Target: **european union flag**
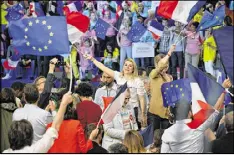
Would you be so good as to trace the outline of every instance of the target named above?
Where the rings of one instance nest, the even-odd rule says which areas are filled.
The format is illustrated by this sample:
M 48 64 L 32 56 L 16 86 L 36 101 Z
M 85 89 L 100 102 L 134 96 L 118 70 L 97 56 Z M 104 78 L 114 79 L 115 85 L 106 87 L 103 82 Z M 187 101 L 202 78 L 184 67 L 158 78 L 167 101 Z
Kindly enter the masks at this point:
M 66 18 L 61 16 L 51 16 L 47 17 L 43 16 L 45 17 L 32 18 L 28 18 L 16 21 L 10 23 L 9 28 L 9 33 L 10 35 L 13 39 L 12 45 L 18 50 L 21 55 L 26 54 L 46 56 L 52 55 L 65 54 L 69 53 L 69 45 L 67 27 Z
M 201 26 L 207 22 L 208 21 L 212 20 L 213 18 L 213 14 L 206 10 L 205 11 L 203 15 L 202 19 L 199 24 L 198 28 L 198 32 L 200 30 Z
M 141 136 L 142 135 L 144 142 L 144 147 L 146 147 L 151 144 L 153 143 L 154 135 L 154 131 L 153 126 L 151 123 L 148 127 L 141 131 L 140 132 Z
M 234 84 L 233 71 L 233 26 L 225 26 L 213 31 L 213 35 L 215 39 L 219 53 L 220 53 L 221 60 L 224 66 L 226 73 L 230 79 L 232 83 L 233 84 Z
M 57 2 L 57 9 L 56 7 L 57 13 L 61 16 L 65 15 L 64 14 L 63 12 L 63 8 L 64 4 L 63 1 L 57 0 L 56 4 Z
M 109 24 L 102 19 L 100 18 L 99 17 L 95 26 L 95 29 L 97 37 L 98 37 L 104 40 L 106 35 L 107 29 L 111 26 Z
M 195 67 L 190 64 L 188 64 L 188 77 L 192 83 L 193 82 L 198 83 L 198 84 L 203 95 L 207 103 L 213 106 L 215 105 L 218 99 L 224 90 L 224 89 L 220 84 L 216 82 L 216 80 L 208 76 L 209 75 L 205 73 L 199 69 Z
M 130 28 L 132 29 L 128 32 L 127 37 L 127 38 L 133 42 L 139 42 L 141 37 L 142 37 L 147 29 L 140 23 L 138 21 Z
M 190 84 L 190 80 L 188 79 L 179 79 L 181 80 L 176 80 L 168 83 L 164 83 L 161 88 L 162 95 L 163 99 L 163 103 L 164 107 L 173 106 L 175 106 L 176 103 L 181 100 L 186 101 L 190 104 L 192 100 L 192 93 Z
M 9 21 L 7 22 L 14 21 L 21 19 L 24 15 L 22 11 L 23 11 L 23 7 L 19 4 L 13 6 L 8 8 L 7 9 L 8 12 L 7 15 L 4 17 Z
M 212 27 L 220 25 L 222 25 L 225 17 L 225 5 L 221 6 L 214 11 L 212 17 L 213 15 L 212 19 L 211 16 L 206 13 L 208 12 L 205 12 L 205 15 L 202 19 L 202 21 L 206 21 L 204 22 L 199 24 L 198 30 L 201 31 L 209 28 Z M 206 19 L 203 19 L 204 18 Z

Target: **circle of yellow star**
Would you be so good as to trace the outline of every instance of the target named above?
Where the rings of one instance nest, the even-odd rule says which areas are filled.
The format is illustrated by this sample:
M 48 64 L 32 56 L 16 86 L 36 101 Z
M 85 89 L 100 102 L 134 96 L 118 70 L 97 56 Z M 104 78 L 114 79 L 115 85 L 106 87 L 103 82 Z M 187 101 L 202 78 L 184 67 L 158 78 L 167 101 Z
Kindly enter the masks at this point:
M 27 24 L 30 26 L 34 25 L 33 24 L 31 21 Z
M 34 49 L 32 50 L 36 50 L 36 47 L 35 46 L 31 47 Z
M 41 52 L 43 50 L 40 48 L 38 48 L 38 51 Z
M 43 22 L 42 20 L 42 24 L 45 25 L 46 23 L 45 19 Z
M 30 46 L 30 42 L 27 42 L 26 45 L 29 46 Z
M 54 35 L 53 31 L 52 33 L 51 31 L 49 35 L 52 37 Z
M 25 37 L 24 35 L 25 39 L 29 38 L 25 35 Z
M 25 32 L 29 31 L 28 30 L 27 26 L 25 29 Z
M 53 27 L 49 25 L 48 27 L 47 25 L 48 30 L 49 30 Z
M 50 40 L 49 39 L 48 44 L 51 44 L 53 42 Z
M 37 18 L 36 23 L 39 23 L 39 20 Z
M 44 46 L 44 49 L 47 50 L 49 48 L 46 46 Z

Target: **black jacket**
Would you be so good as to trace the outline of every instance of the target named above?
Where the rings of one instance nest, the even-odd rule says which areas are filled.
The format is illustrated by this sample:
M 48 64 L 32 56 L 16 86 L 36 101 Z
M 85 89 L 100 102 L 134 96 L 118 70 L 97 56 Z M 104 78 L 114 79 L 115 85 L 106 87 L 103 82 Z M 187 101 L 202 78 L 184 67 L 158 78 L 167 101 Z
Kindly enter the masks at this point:
M 93 148 L 86 153 L 90 153 L 91 154 L 96 153 L 108 153 L 108 151 L 107 150 L 103 148 L 95 142 L 93 140 L 92 142 L 93 144 Z
M 212 153 L 234 153 L 233 145 L 234 145 L 233 143 L 234 135 L 233 133 L 229 133 L 219 139 L 214 140 L 212 143 Z

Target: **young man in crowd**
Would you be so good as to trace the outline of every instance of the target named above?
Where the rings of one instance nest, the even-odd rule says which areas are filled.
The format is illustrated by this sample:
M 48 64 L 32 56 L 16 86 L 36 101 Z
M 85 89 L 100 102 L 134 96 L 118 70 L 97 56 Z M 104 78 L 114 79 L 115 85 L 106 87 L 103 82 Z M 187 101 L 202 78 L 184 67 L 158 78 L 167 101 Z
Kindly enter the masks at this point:
M 102 74 L 102 81 L 104 84 L 104 86 L 100 88 L 98 88 L 95 94 L 95 97 L 94 102 L 100 106 L 102 110 L 103 110 L 105 106 L 104 107 L 103 97 L 115 97 L 117 92 L 117 86 L 115 82 L 114 83 L 114 79 L 104 72 Z

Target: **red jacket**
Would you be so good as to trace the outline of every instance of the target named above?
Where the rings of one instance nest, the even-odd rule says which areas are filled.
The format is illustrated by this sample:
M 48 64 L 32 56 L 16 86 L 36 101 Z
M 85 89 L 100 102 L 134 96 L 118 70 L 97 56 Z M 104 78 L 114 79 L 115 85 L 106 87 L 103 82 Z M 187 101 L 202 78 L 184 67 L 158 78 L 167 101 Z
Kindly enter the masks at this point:
M 84 101 L 83 101 L 76 105 L 78 106 L 76 107 L 78 119 L 81 123 L 83 127 L 84 130 L 86 126 L 91 123 L 97 123 L 99 121 L 102 114 L 102 110 L 101 110 L 100 106 L 95 103 L 91 101 L 86 100 Z
M 62 123 L 58 135 L 59 133 L 58 139 L 56 139 L 53 145 L 48 152 L 49 153 L 85 153 L 93 147 L 92 145 L 92 141 L 90 140 L 89 140 L 86 142 L 84 131 L 80 121 L 76 120 L 64 120 Z M 48 128 L 53 124 L 50 124 L 46 127 Z

